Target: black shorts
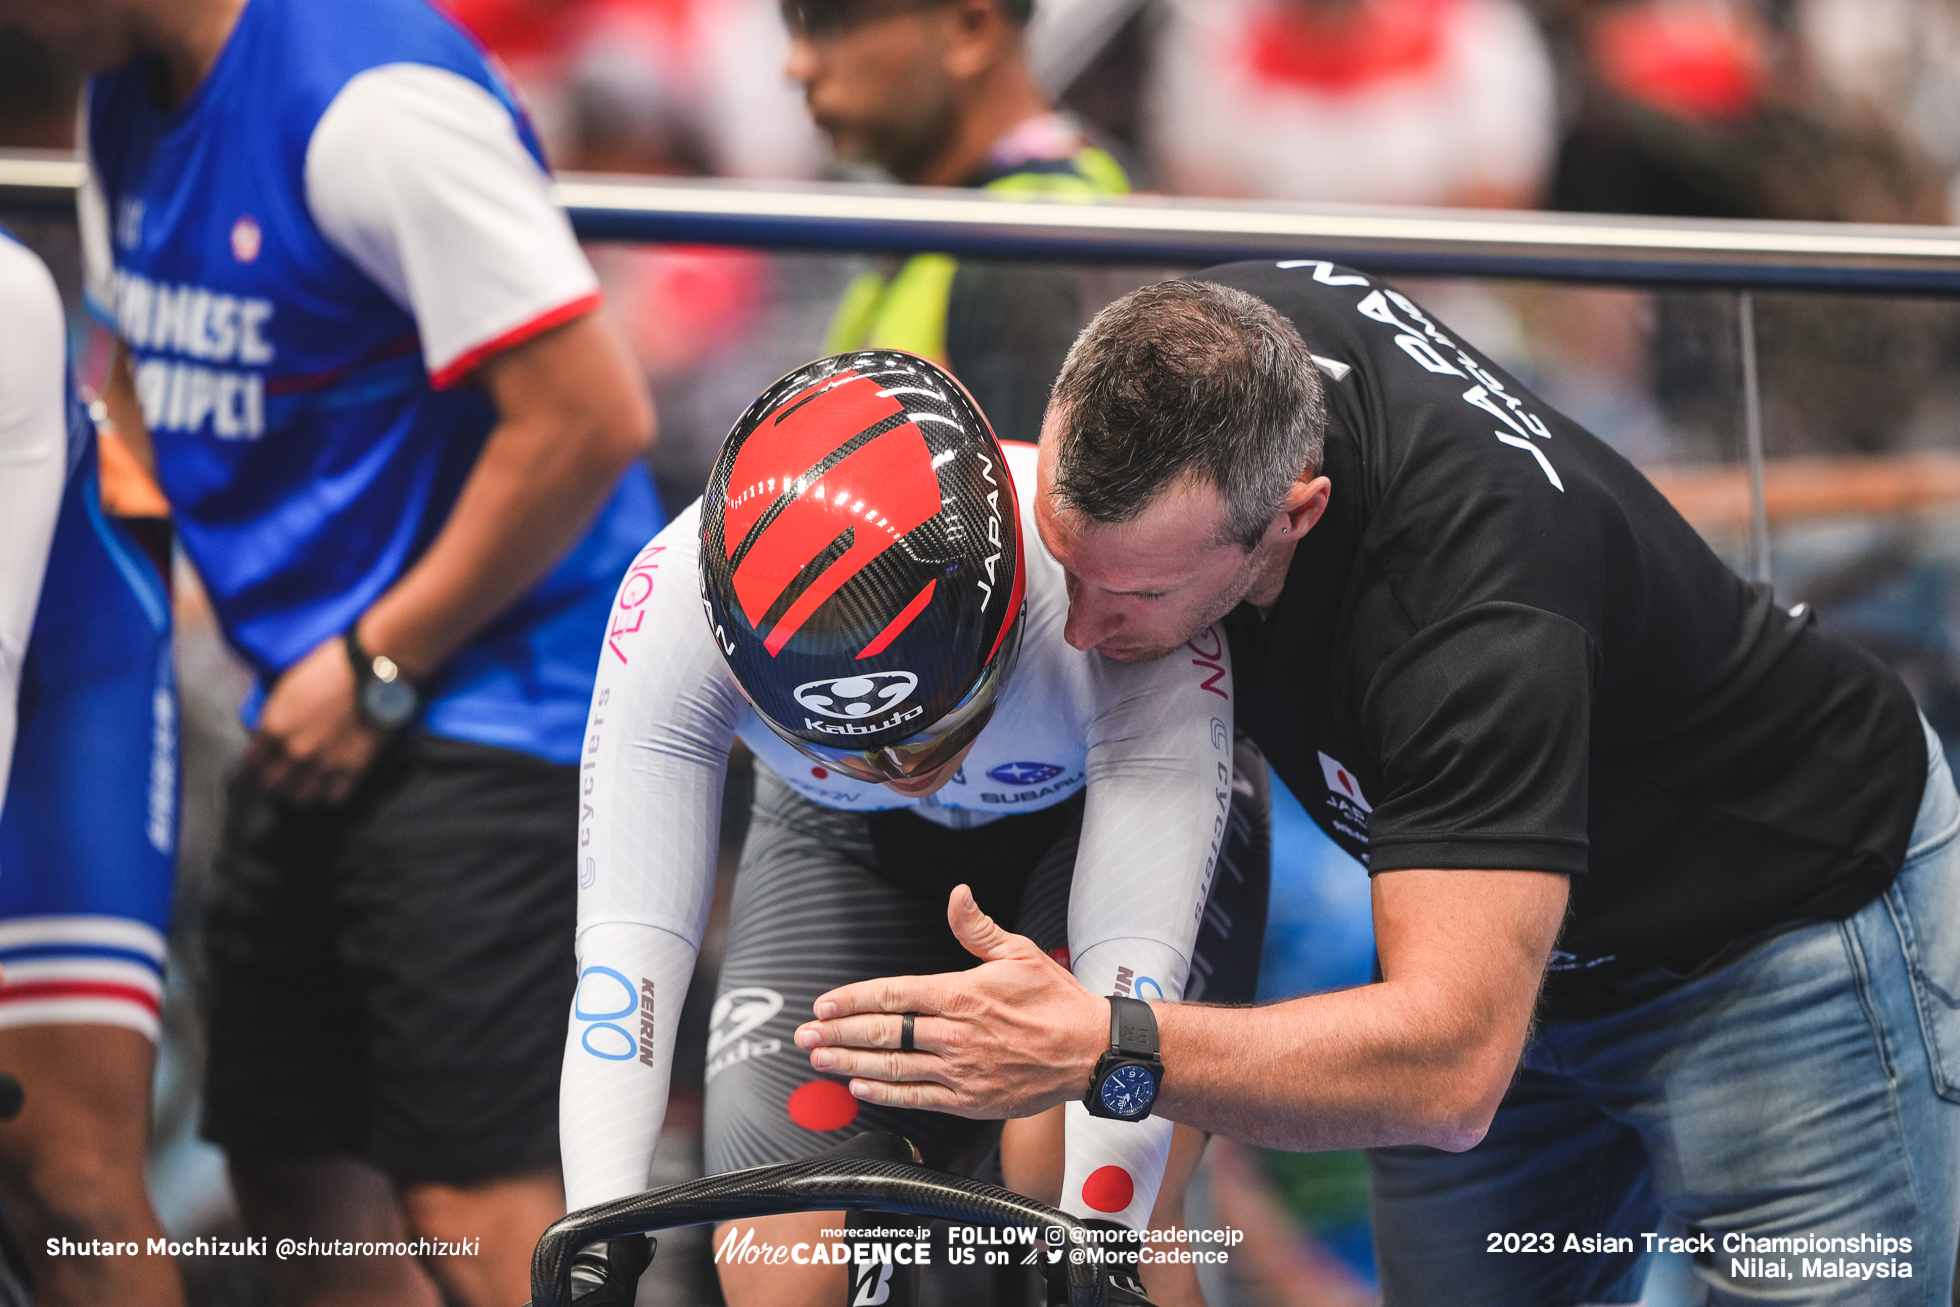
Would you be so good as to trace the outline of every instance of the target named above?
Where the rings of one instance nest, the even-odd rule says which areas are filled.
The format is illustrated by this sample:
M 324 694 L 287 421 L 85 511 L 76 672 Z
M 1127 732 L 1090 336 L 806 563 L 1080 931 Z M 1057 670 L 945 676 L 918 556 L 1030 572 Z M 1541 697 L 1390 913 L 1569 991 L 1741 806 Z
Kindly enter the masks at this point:
M 565 1019 L 574 988 L 576 769 L 495 748 L 418 734 L 396 741 L 341 809 L 299 811 L 269 799 L 247 773 L 233 780 L 225 835 L 215 863 L 207 927 L 206 1013 L 210 1045 L 203 1133 L 239 1162 L 363 1157 L 401 1183 L 462 1183 L 513 1175 L 557 1163 L 557 1093 Z
M 1051 953 L 1067 942 L 1068 902 L 1082 815 L 1082 798 L 1039 813 L 1005 818 L 967 831 L 948 831 L 906 811 L 868 815 L 820 807 L 758 766 L 753 817 L 738 872 L 708 1051 L 704 1131 L 706 1171 L 711 1174 L 813 1156 L 859 1133 L 882 1130 L 911 1140 L 931 1164 L 959 1169 L 986 1145 L 993 1124 L 930 1111 L 881 1107 L 852 1099 L 841 1078 L 820 1076 L 792 1040 L 818 995 L 840 985 L 873 977 L 958 971 L 978 964 L 946 926 L 946 896 L 961 881 L 971 884 L 981 909 Z M 1270 861 L 1270 798 L 1265 761 L 1249 740 L 1239 740 L 1230 823 L 1194 950 L 1186 997 L 1218 1003 L 1250 1003 L 1254 996 L 1265 929 Z

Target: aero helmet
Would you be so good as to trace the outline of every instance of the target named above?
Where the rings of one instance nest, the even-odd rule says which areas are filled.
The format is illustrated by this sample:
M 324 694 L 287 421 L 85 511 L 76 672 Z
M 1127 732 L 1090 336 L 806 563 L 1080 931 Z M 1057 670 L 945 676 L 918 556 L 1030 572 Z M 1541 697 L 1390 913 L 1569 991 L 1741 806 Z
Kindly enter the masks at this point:
M 873 784 L 923 775 L 950 760 L 983 729 L 1019 653 L 1025 580 L 1015 491 L 990 425 L 958 382 L 928 360 L 898 351 L 867 350 L 826 357 L 792 372 L 765 391 L 736 424 L 721 450 L 702 503 L 700 569 L 703 600 L 716 643 L 745 696 L 768 727 L 811 759 Z

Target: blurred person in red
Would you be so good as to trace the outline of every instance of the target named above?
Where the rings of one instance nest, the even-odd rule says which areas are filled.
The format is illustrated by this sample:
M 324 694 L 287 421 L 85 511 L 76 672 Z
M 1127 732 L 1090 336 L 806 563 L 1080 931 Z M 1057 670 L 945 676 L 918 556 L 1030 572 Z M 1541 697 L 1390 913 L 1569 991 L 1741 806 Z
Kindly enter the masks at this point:
M 1145 101 L 1145 144 L 1168 189 L 1186 194 L 1313 201 L 1523 208 L 1536 205 L 1551 161 L 1556 125 L 1551 63 L 1535 24 L 1516 0 L 1172 0 L 1155 47 Z
M 1614 0 L 1569 6 L 1561 18 L 1579 73 L 1574 122 L 1561 146 L 1549 206 L 1564 210 L 1677 216 L 1938 224 L 1946 220 L 1945 184 L 1937 166 L 1880 105 L 1846 98 L 1819 69 L 1796 33 L 1773 25 L 1762 7 L 1739 0 Z
M 762 178 L 802 178 L 814 174 L 822 152 L 791 87 L 778 75 L 785 38 L 770 0 L 439 0 L 502 63 L 534 118 L 548 155 L 557 166 L 576 171 L 720 175 Z
M 1561 210 L 1705 218 L 1934 224 L 1946 222 L 1947 178 L 1901 118 L 1878 99 L 1849 95 L 1820 61 L 1819 26 L 1786 22 L 1756 0 L 1611 0 L 1563 6 L 1556 24 L 1572 57 L 1574 114 L 1561 148 L 1548 207 Z M 1944 306 L 1931 302 L 1837 299 L 1826 313 L 1803 297 L 1765 296 L 1754 305 L 1770 455 L 1873 453 L 1893 447 L 1906 429 L 1945 422 L 1928 400 L 1944 388 L 1952 330 Z M 1652 331 L 1623 309 L 1603 304 L 1590 325 L 1555 326 L 1546 334 L 1566 359 L 1549 371 L 1572 379 L 1571 361 L 1652 391 L 1674 445 L 1732 451 L 1736 381 L 1728 346 L 1733 326 L 1712 327 L 1705 299 L 1690 293 L 1655 293 Z M 1872 6 L 1867 19 L 1879 28 L 1891 6 Z

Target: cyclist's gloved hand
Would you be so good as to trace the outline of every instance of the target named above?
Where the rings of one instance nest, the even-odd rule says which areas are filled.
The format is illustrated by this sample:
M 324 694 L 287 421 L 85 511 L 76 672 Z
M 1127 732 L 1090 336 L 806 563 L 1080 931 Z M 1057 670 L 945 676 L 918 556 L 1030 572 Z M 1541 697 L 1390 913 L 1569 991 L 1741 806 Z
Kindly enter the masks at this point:
M 1082 1226 L 1103 1236 L 1100 1244 L 1107 1249 L 1122 1249 L 1129 1253 L 1128 1263 L 1106 1264 L 1105 1275 L 1108 1307 L 1153 1307 L 1144 1290 L 1136 1257 L 1141 1245 L 1140 1237 L 1117 1223 L 1099 1218 L 1087 1218 L 1080 1222 Z
M 1106 1301 L 1108 1307 L 1155 1307 L 1146 1296 L 1140 1279 L 1127 1270 L 1116 1270 L 1109 1274 Z
M 639 1281 L 653 1258 L 656 1242 L 649 1236 L 634 1235 L 587 1245 L 573 1257 L 570 1271 L 574 1307 L 633 1307 Z

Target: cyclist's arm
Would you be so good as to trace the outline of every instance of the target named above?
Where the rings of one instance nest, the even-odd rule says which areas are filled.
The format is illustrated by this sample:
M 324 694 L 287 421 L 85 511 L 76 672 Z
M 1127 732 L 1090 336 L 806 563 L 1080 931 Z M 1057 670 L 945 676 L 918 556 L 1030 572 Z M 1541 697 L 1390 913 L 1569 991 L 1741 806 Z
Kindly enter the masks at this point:
M 609 617 L 580 765 L 578 962 L 581 979 L 568 1030 L 561 1085 L 561 1147 L 568 1202 L 576 1209 L 644 1190 L 667 1103 L 672 1054 L 679 1016 L 713 894 L 723 776 L 740 703 L 702 615 L 696 577 L 698 511 L 689 509 L 642 551 L 623 580 Z
M 1223 638 L 1215 630 L 1198 636 L 1210 658 L 1187 649 L 1148 663 L 1098 662 L 1106 704 L 1089 726 L 1087 801 L 1068 913 L 1071 969 L 1089 992 L 1177 1002 L 1184 993 L 1200 918 L 1226 828 L 1232 788 L 1231 678 Z M 1094 1118 L 1077 1102 L 1067 1108 L 1063 1208 L 1075 1216 L 1109 1218 L 1138 1229 L 1147 1224 L 1162 1178 L 1173 1128 L 1167 1119 L 1128 1123 Z M 1112 1213 L 1110 1184 L 1101 1183 L 1092 1204 L 1084 1191 L 1090 1177 L 1113 1165 L 1130 1176 L 1130 1204 Z
M 65 331 L 59 294 L 46 268 L 26 249 L 0 237 L 0 802 L 4 802 L 15 742 L 18 684 L 66 479 Z

